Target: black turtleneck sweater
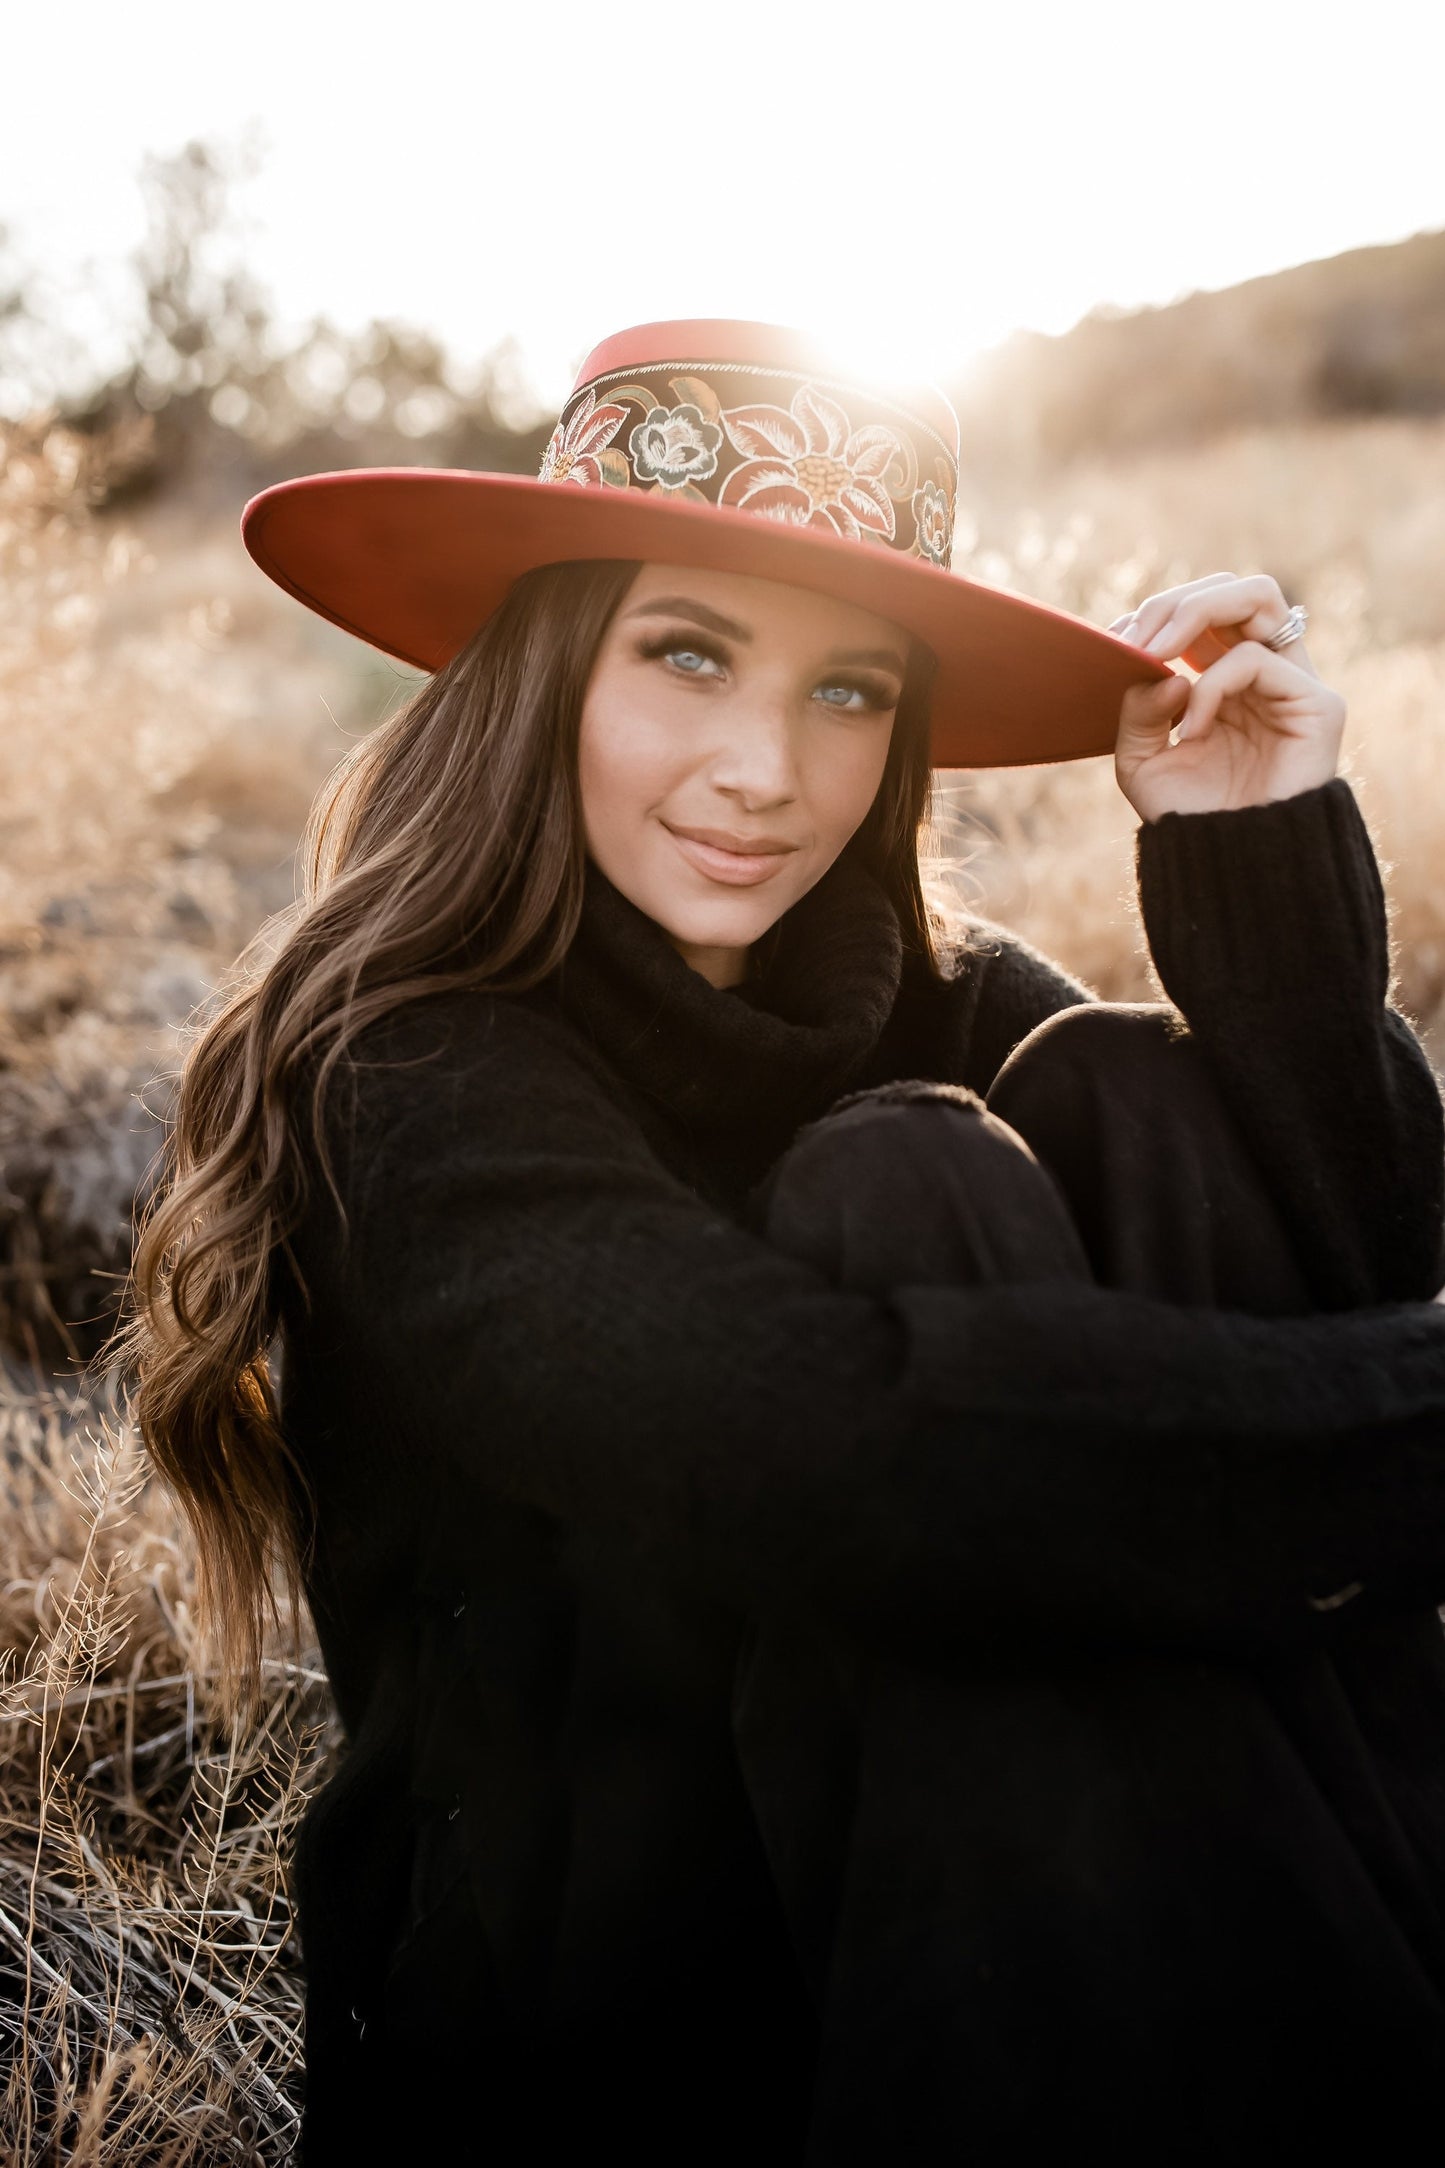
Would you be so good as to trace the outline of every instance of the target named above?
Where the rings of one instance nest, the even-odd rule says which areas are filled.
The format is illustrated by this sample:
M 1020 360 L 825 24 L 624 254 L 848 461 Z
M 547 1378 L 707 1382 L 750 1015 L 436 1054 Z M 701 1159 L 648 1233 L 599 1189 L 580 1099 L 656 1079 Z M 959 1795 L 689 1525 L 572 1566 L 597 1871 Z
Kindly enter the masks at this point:
M 986 1088 L 1012 1047 L 1086 991 L 1002 930 L 976 926 L 937 981 L 902 951 L 897 921 L 876 883 L 847 854 L 782 920 L 762 978 L 714 990 L 593 866 L 577 940 L 554 978 L 527 995 L 447 994 L 416 1003 L 368 1032 L 354 1089 L 333 1101 L 332 1139 L 348 1237 L 321 1182 L 293 1246 L 310 1305 L 286 1293 L 282 1421 L 321 1507 L 309 1590 L 349 1749 L 302 1830 L 295 1881 L 308 1979 L 308 2162 L 387 2158 L 386 2121 L 495 2159 L 560 2160 L 587 2131 L 651 2160 L 795 2160 L 805 2117 L 811 2020 L 737 1772 L 730 1722 L 739 1622 L 782 1605 L 809 1608 L 890 1657 L 950 1668 L 981 1648 L 1263 1654 L 1314 1646 L 1338 1627 L 1311 1599 L 1362 1581 L 1351 1619 L 1445 1598 L 1445 1311 L 1424 1301 L 1440 1283 L 1445 1152 L 1437 1087 L 1408 1027 L 1386 1007 L 1388 953 L 1379 877 L 1351 793 L 1339 783 L 1264 809 L 1164 819 L 1140 832 L 1139 887 L 1152 953 L 1311 1262 L 1323 1316 L 1280 1321 L 1180 1309 L 1100 1289 L 899 1287 L 886 1299 L 841 1292 L 744 1225 L 745 1196 L 799 1128 L 847 1091 L 906 1076 Z

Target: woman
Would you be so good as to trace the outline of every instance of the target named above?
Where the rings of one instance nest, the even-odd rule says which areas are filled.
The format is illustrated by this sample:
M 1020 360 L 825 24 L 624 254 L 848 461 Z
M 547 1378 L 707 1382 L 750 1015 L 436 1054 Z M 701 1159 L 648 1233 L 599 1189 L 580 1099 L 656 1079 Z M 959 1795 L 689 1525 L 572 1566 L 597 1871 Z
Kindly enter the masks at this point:
M 1336 760 L 1343 706 L 1314 676 L 1274 582 L 1221 575 L 1146 601 L 1119 639 L 948 573 L 957 440 L 937 395 L 891 402 L 826 377 L 805 344 L 768 327 L 701 323 L 620 333 L 585 363 L 536 481 L 412 473 L 318 477 L 265 493 L 246 516 L 252 554 L 306 604 L 436 673 L 341 773 L 312 830 L 313 894 L 279 949 L 206 1028 L 182 1079 L 171 1182 L 140 1243 L 130 1347 L 146 1439 L 191 1512 L 240 1677 L 256 1651 L 269 1560 L 303 1574 L 349 1743 L 302 1831 L 294 1882 L 307 1975 L 306 2160 L 558 2159 L 599 2141 L 645 2161 L 926 2160 L 1100 2137 L 1125 2158 L 1276 2157 L 1302 2132 L 1317 2151 L 1368 2102 L 1393 2140 L 1445 2074 L 1439 1638 L 1431 1607 L 1445 1592 L 1445 1367 L 1441 1107 L 1427 1064 L 1385 997 L 1388 960 L 1377 872 Z M 1008 934 L 977 926 L 946 947 L 923 902 L 916 848 L 932 764 L 1061 757 L 1109 746 L 1140 814 L 1140 896 L 1172 1010 L 1111 1011 Z M 1326 2075 L 1300 2096 L 1309 2041 Z M 265 1357 L 282 1334 L 279 1406 Z

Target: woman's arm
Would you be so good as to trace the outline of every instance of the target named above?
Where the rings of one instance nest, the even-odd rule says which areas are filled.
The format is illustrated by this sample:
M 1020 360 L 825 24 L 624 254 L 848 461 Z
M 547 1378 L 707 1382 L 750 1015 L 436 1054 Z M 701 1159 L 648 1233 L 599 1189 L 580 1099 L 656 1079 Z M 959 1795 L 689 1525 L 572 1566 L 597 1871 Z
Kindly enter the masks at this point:
M 1435 1295 L 1445 1278 L 1445 1115 L 1431 1067 L 1405 1020 L 1386 1005 L 1390 953 L 1383 894 L 1368 835 L 1349 785 L 1337 779 L 1297 797 L 1223 814 L 1167 814 L 1140 831 L 1138 854 L 1141 905 L 1157 970 L 1168 995 L 1184 1015 L 1290 1228 L 1315 1299 L 1324 1307 L 1345 1308 Z
M 1432 1297 L 1445 1283 L 1445 1113 L 1431 1065 L 1406 1020 L 1386 1003 L 1389 951 L 1383 894 L 1368 834 L 1347 784 L 1339 780 L 1267 806 L 1161 818 L 1141 826 L 1136 845 L 1140 905 L 1156 969 L 1173 1006 L 1185 1017 L 1296 1241 L 1315 1300 L 1331 1310 Z M 1004 929 L 979 924 L 938 999 L 947 1019 L 915 1053 L 912 1065 L 987 1094 L 1001 1065 L 1039 1023 L 1094 996 Z
M 1425 1304 L 1356 1317 L 1262 1322 L 1093 1290 L 898 1288 L 885 1300 L 847 1293 L 709 1209 L 653 1157 L 601 1071 L 568 1031 L 513 1000 L 471 995 L 417 1006 L 390 1048 L 394 1059 L 450 1034 L 437 1060 L 361 1070 L 355 1116 L 335 1140 L 351 1240 L 344 1246 L 321 1182 L 293 1246 L 315 1308 L 296 1332 L 366 1412 L 366 1432 L 423 1486 L 439 1463 L 478 1488 L 651 1555 L 750 1610 L 798 1599 L 916 1662 L 967 1659 L 988 1642 L 1138 1643 L 1245 1651 L 1330 1633 L 1322 1601 L 1352 1581 L 1385 1603 L 1445 1598 L 1445 1311 Z
M 1148 598 L 1123 633 L 1161 659 L 1182 657 L 1201 674 L 1193 684 L 1181 677 L 1131 692 L 1124 702 L 1115 766 L 1122 789 L 1146 821 L 1139 838 L 1140 896 L 1152 953 L 1166 991 L 1189 1023 L 1298 1241 L 1302 1260 L 1320 1304 L 1341 1308 L 1436 1293 L 1445 1277 L 1445 1119 L 1429 1064 L 1404 1019 L 1387 1008 L 1389 949 L 1383 894 L 1369 839 L 1348 786 L 1334 777 L 1346 713 L 1342 698 L 1321 682 L 1300 639 L 1276 653 L 1264 644 L 1289 613 L 1273 579 L 1219 574 Z

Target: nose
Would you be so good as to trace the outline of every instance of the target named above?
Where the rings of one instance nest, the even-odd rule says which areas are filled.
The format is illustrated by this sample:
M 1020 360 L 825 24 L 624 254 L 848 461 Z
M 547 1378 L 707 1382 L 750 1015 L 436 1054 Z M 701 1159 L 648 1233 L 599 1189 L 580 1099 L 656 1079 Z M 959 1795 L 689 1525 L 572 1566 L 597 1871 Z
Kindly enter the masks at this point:
M 710 780 L 717 790 L 735 797 L 752 812 L 792 802 L 800 790 L 791 713 L 784 695 L 773 697 L 758 697 L 737 705 L 727 717 L 723 733 L 709 763 Z

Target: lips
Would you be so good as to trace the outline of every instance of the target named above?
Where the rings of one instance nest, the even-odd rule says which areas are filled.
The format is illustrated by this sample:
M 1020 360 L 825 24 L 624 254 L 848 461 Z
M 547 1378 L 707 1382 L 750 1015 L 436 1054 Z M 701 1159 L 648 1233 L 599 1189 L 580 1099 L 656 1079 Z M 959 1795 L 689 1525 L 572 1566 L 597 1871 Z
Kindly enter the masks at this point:
M 686 832 L 664 824 L 683 857 L 696 869 L 709 878 L 724 885 L 739 886 L 755 885 L 776 873 L 793 851 L 793 846 L 778 846 L 742 851 L 704 840 L 701 832 Z

